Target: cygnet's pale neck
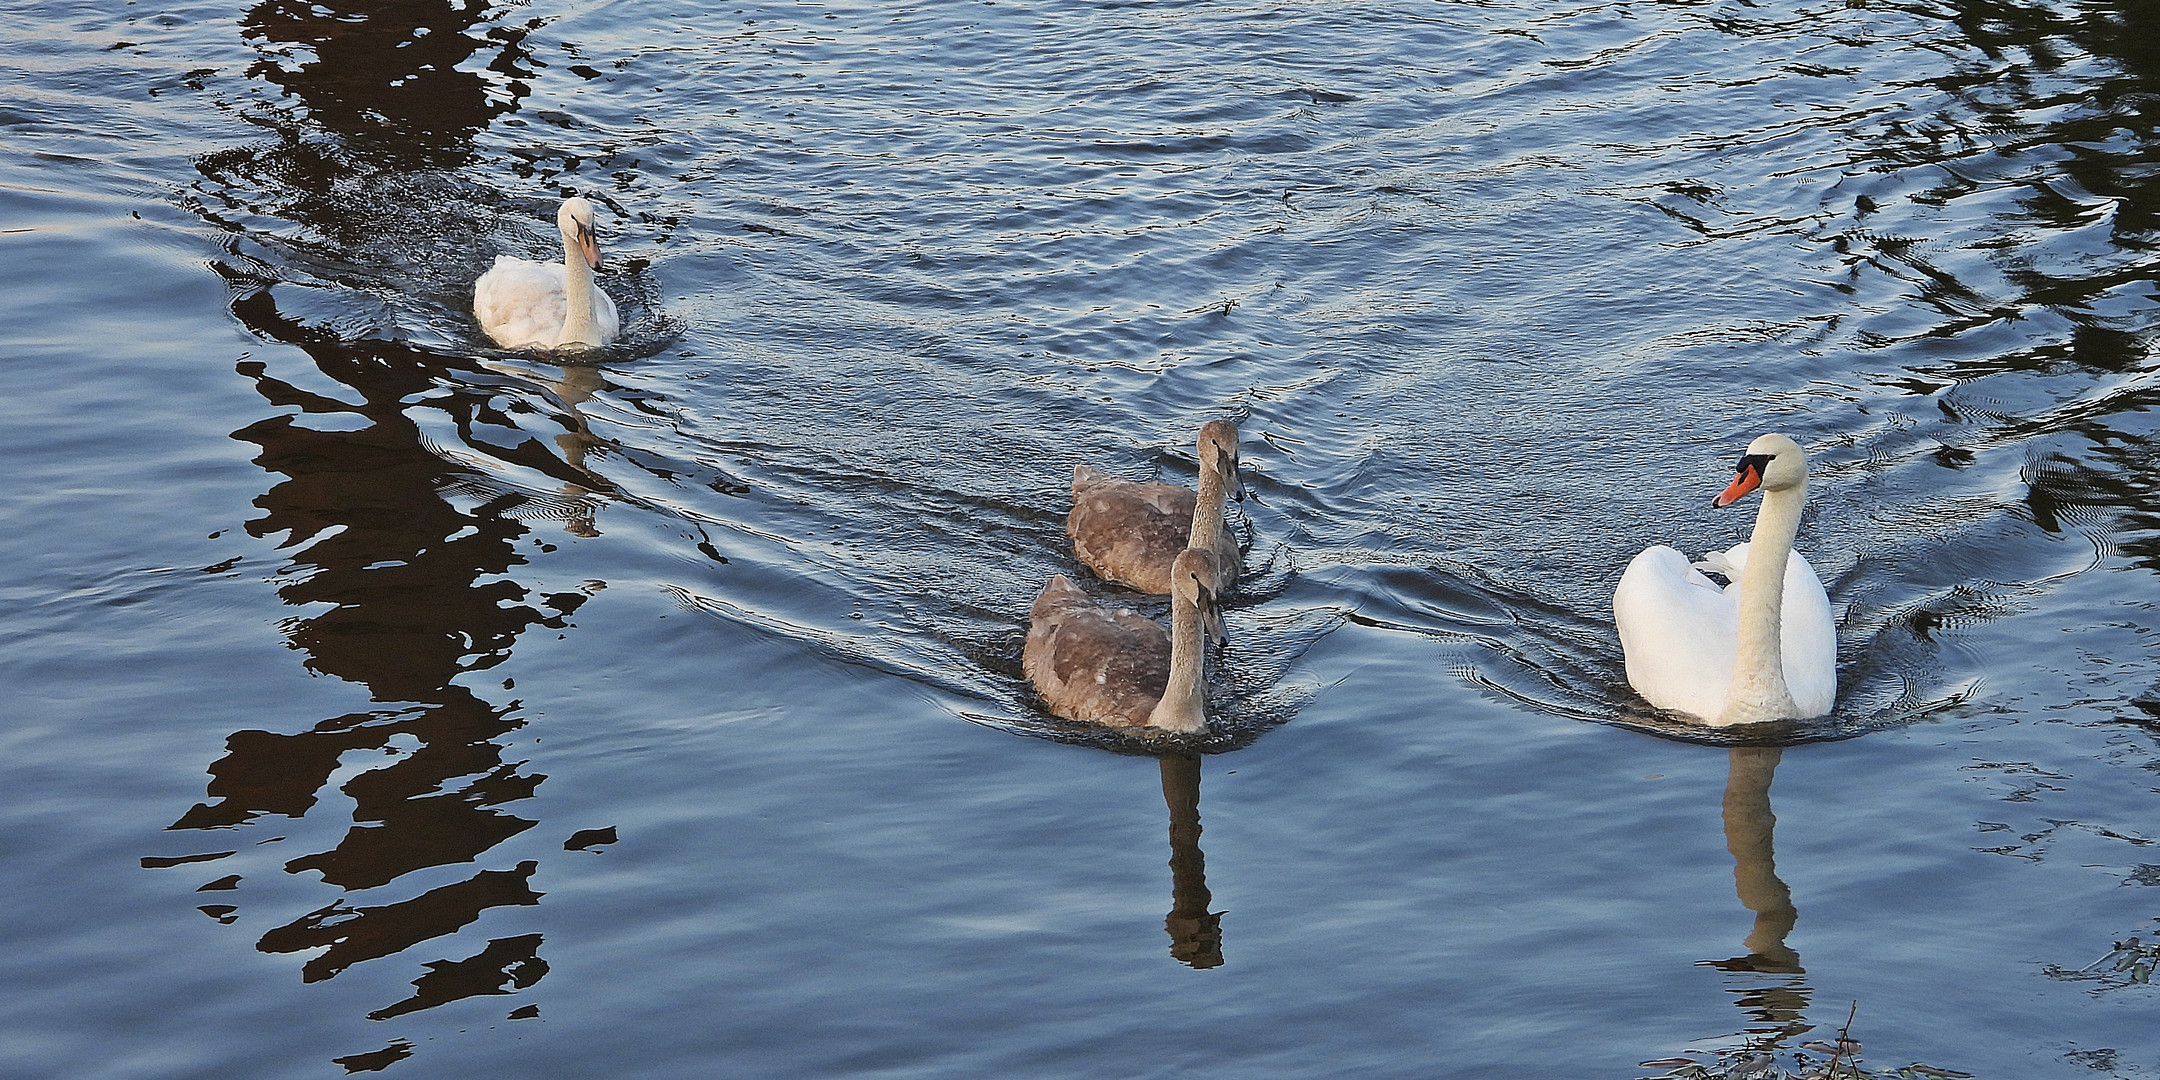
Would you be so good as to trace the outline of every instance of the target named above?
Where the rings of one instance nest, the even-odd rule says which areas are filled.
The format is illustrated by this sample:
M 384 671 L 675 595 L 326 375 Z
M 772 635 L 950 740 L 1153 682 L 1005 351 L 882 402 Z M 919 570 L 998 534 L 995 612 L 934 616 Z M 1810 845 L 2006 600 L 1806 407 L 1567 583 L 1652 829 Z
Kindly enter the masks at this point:
M 1188 546 L 1213 553 L 1219 548 L 1223 532 L 1229 480 L 1220 464 L 1221 455 L 1204 456 L 1199 475 L 1194 512 Z
M 1163 695 L 1150 714 L 1148 722 L 1151 726 L 1178 732 L 1198 732 L 1206 725 L 1205 684 L 1203 670 L 1206 645 L 1203 632 L 1204 614 L 1200 605 L 1211 602 L 1204 593 L 1196 600 L 1183 589 L 1180 582 L 1173 585 L 1171 596 L 1170 669 Z
M 1726 725 L 1792 718 L 1800 714 L 1786 682 L 1783 663 L 1782 624 L 1785 574 L 1807 493 L 1807 484 L 1804 478 L 1798 484 L 1773 491 L 1765 488 L 1740 581 L 1736 659 L 1732 680 L 1717 725 Z
M 600 343 L 594 312 L 594 278 L 583 249 L 574 235 L 566 231 L 563 235 L 565 255 L 565 288 L 566 314 L 558 346 L 580 345 L 597 347 Z

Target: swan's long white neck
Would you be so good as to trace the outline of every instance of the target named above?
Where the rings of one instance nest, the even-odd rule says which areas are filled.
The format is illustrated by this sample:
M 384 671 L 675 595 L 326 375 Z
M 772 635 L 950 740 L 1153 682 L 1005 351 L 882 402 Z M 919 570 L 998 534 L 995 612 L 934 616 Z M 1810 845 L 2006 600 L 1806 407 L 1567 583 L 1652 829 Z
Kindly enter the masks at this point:
M 1723 708 L 1715 723 L 1723 725 L 1792 718 L 1799 713 L 1784 676 L 1782 640 L 1782 606 L 1786 568 L 1798 528 L 1808 488 L 1804 478 L 1798 485 L 1774 491 L 1765 488 L 1740 581 L 1736 663 Z
M 565 296 L 567 308 L 561 335 L 557 345 L 562 346 L 580 345 L 597 346 L 600 342 L 594 312 L 594 281 L 592 271 L 576 238 L 566 231 L 563 236 L 565 254 Z
M 1170 669 L 1164 693 L 1150 714 L 1149 725 L 1171 731 L 1192 732 L 1202 730 L 1206 723 L 1205 685 L 1203 671 L 1206 644 L 1204 638 L 1204 615 L 1198 603 L 1174 586 L 1171 596 Z

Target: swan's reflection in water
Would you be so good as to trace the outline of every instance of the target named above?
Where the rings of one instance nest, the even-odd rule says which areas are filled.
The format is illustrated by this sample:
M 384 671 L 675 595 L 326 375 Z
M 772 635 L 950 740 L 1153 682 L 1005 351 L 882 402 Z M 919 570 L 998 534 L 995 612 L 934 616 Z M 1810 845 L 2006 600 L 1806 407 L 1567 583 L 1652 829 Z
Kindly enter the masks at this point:
M 1206 969 L 1223 965 L 1221 913 L 1208 910 L 1212 897 L 1205 883 L 1204 856 L 1199 845 L 1200 758 L 1195 755 L 1167 755 L 1160 758 L 1162 784 L 1170 820 L 1172 908 L 1165 920 L 1172 957 L 1193 968 Z
M 1754 926 L 1744 942 L 1751 952 L 1746 957 L 1730 961 L 1727 970 L 1750 970 L 1764 973 L 1803 974 L 1797 953 L 1785 943 L 1798 918 L 1789 887 L 1777 876 L 1773 849 L 1774 815 L 1768 793 L 1784 748 L 1772 747 L 1732 747 L 1729 776 L 1722 807 L 1728 849 L 1735 859 L 1735 879 L 1739 900 L 1756 915 Z
M 1734 859 L 1734 878 L 1739 900 L 1756 918 L 1744 941 L 1747 954 L 1726 960 L 1701 962 L 1734 975 L 1740 1007 L 1751 1016 L 1750 1038 L 1756 1050 L 1771 1049 L 1813 1026 L 1804 1018 L 1811 994 L 1799 956 L 1786 942 L 1799 917 L 1789 887 L 1777 876 L 1773 846 L 1774 818 L 1769 791 L 1784 748 L 1773 746 L 1732 746 L 1728 780 L 1721 807 L 1727 846 Z
M 559 489 L 567 513 L 563 530 L 584 539 L 602 535 L 597 525 L 598 504 L 619 494 L 619 488 L 585 466 L 588 454 L 614 449 L 614 444 L 595 434 L 579 407 L 609 386 L 600 367 L 588 364 L 564 364 L 557 368 L 558 376 L 550 377 L 540 369 L 490 361 L 484 367 L 550 390 L 555 400 L 553 414 L 567 429 L 553 437 L 559 460 L 585 482 L 564 478 Z

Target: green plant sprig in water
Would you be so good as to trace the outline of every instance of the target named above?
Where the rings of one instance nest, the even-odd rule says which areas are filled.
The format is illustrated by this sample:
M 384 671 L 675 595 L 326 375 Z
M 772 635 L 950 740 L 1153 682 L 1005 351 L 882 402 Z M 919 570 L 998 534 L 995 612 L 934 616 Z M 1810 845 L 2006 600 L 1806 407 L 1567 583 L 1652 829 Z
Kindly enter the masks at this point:
M 1858 1008 L 1855 1001 L 1834 1042 L 1816 1041 L 1804 1043 L 1792 1053 L 1791 1068 L 1780 1063 L 1776 1042 L 1754 1043 L 1731 1050 L 1715 1052 L 1715 1059 L 1707 1062 L 1688 1058 L 1671 1058 L 1641 1063 L 1644 1068 L 1663 1068 L 1669 1070 L 1644 1080 L 1970 1080 L 1972 1074 L 1916 1063 L 1888 1071 L 1867 1070 L 1859 1064 L 1860 1044 L 1849 1035 Z M 1819 1060 L 1813 1055 L 1827 1053 L 1828 1059 Z
M 2090 972 L 2095 968 L 2107 963 L 2110 972 L 2123 974 L 2130 983 L 2150 984 L 2156 963 L 2160 963 L 2160 941 L 2147 942 L 2135 935 L 2125 940 L 2116 942 L 2110 952 L 2080 969 L 2080 973 Z

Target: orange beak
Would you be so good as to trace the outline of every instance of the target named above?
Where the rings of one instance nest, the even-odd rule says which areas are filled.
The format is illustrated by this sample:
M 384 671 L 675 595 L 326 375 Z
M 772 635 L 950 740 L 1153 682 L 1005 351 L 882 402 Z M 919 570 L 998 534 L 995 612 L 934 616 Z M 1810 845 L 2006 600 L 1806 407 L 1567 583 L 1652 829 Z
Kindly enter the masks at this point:
M 1766 457 L 1748 456 L 1742 458 L 1738 464 L 1735 478 L 1713 501 L 1713 508 L 1728 507 L 1757 488 L 1763 480 L 1763 469 L 1767 461 Z

